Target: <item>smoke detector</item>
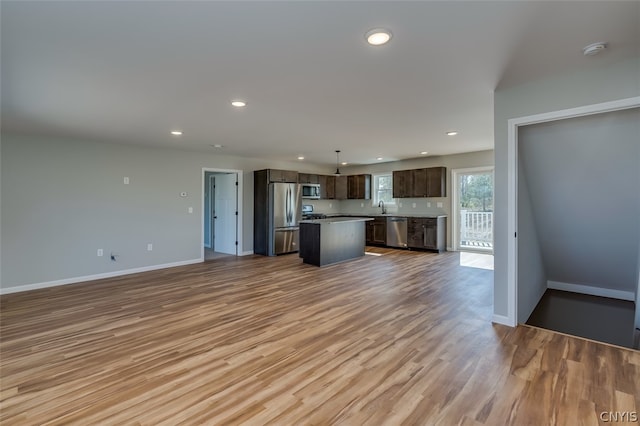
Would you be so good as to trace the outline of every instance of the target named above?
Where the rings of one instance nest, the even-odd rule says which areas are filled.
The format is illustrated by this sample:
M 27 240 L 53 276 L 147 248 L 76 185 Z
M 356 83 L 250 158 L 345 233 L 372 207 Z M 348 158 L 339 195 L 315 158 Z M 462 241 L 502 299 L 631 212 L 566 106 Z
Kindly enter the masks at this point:
M 606 48 L 607 47 L 607 43 L 603 42 L 598 42 L 589 45 L 583 48 L 583 54 L 586 56 L 591 56 L 595 55 Z

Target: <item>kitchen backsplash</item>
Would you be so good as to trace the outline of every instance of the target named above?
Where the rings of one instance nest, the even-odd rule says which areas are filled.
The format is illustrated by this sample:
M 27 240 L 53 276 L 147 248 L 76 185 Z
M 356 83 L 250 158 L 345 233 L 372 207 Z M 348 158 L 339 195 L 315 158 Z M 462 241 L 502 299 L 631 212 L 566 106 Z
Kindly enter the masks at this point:
M 408 214 L 443 215 L 450 215 L 450 203 L 449 198 L 405 198 L 396 200 L 396 204 L 387 204 L 387 213 Z M 329 214 L 333 213 L 356 214 L 361 214 L 365 215 L 381 213 L 381 208 L 374 205 L 371 200 L 303 200 L 303 204 L 310 204 L 314 206 L 314 212 Z M 442 207 L 437 207 L 440 202 Z

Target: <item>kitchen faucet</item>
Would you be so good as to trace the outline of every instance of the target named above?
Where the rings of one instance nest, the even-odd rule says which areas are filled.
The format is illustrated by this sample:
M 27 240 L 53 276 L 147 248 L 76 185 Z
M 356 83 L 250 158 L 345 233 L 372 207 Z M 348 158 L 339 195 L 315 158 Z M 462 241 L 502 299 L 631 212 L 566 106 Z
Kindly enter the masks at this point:
M 379 205 L 377 206 L 382 208 L 382 214 L 386 214 L 386 208 L 383 200 L 380 200 L 378 204 Z

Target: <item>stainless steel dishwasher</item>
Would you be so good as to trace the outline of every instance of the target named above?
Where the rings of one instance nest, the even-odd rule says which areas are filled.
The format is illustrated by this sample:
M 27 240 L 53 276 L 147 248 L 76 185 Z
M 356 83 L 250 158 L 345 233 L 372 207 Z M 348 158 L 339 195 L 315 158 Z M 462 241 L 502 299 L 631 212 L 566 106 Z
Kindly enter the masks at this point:
M 386 241 L 386 245 L 392 247 L 396 247 L 407 248 L 407 217 L 387 217 Z

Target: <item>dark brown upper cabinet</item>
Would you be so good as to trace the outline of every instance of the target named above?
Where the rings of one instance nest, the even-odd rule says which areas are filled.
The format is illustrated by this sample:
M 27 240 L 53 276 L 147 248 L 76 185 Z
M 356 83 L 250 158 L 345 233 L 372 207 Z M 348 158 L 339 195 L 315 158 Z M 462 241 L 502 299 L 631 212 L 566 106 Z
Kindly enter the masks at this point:
M 428 168 L 394 171 L 393 174 L 393 198 L 399 198 L 439 197 L 446 197 L 446 167 L 434 167 Z
M 336 199 L 336 176 L 328 175 L 318 175 L 320 187 L 321 199 Z
M 427 169 L 427 197 L 446 197 L 446 167 L 433 167 Z
M 298 180 L 299 183 L 315 184 L 319 184 L 320 183 L 319 179 L 319 175 L 315 174 L 299 173 Z
M 340 176 L 335 176 L 335 198 L 340 200 L 348 198 L 348 181 L 347 176 L 342 175 Z
M 412 175 L 411 170 L 402 170 L 398 171 L 394 171 L 392 179 L 393 181 L 393 198 L 403 198 L 412 197 Z
M 367 200 L 371 198 L 371 174 L 360 174 L 358 175 L 351 175 L 347 177 L 348 185 L 347 199 L 365 199 Z
M 269 182 L 277 182 L 294 183 L 298 183 L 298 172 L 296 171 L 283 170 L 273 169 L 268 169 Z
M 418 169 L 412 170 L 412 185 L 413 183 L 412 192 L 412 197 L 428 197 L 428 183 L 427 185 L 428 176 L 427 169 L 423 168 L 424 169 Z

